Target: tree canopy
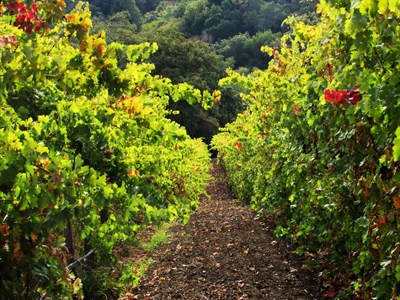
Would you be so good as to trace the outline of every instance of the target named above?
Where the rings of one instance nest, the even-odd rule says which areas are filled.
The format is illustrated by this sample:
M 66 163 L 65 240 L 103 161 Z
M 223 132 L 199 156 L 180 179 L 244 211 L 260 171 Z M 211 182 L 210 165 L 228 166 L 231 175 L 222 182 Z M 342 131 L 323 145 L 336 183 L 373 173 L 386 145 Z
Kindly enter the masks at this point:
M 241 1 L 223 0 L 192 0 L 160 1 L 132 0 L 127 1 L 115 0 L 106 1 L 96 0 L 89 0 L 93 15 L 93 31 L 105 30 L 108 42 L 116 41 L 127 45 L 145 41 L 156 42 L 159 46 L 158 51 L 148 59 L 156 66 L 152 73 L 167 77 L 176 83 L 188 82 L 196 87 L 210 91 L 216 89 L 218 81 L 224 76 L 227 68 L 241 69 L 246 73 L 255 68 L 262 69 L 266 68 L 270 58 L 260 51 L 261 47 L 267 45 L 279 48 L 280 37 L 287 28 L 281 24 L 289 14 L 297 14 L 299 18 L 312 13 L 316 2 L 293 0 L 279 0 L 275 1 L 259 0 L 245 0 Z M 179 111 L 181 114 L 171 114 L 170 118 L 185 126 L 191 136 L 202 137 L 209 142 L 220 126 L 234 120 L 235 116 L 245 107 L 236 88 L 223 88 L 222 101 L 209 111 L 205 111 L 199 106 L 189 106 L 184 103 L 170 103 L 170 109 Z

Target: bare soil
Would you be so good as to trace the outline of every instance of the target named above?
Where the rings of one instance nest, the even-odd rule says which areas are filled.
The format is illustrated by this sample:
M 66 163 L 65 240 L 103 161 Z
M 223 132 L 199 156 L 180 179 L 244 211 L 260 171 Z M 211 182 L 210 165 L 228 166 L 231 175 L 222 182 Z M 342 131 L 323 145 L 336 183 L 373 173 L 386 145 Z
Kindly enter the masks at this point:
M 212 200 L 202 199 L 198 209 L 191 217 L 187 225 L 176 225 L 171 229 L 173 233 L 169 242 L 159 247 L 153 255 L 153 264 L 134 292 L 134 299 L 264 299 L 279 300 L 324 299 L 324 292 L 318 280 L 317 275 L 304 268 L 302 259 L 293 252 L 295 247 L 286 241 L 275 237 L 273 233 L 275 226 L 273 221 L 262 221 L 247 207 L 236 203 L 233 197 L 223 168 L 215 163 L 211 173 L 213 177 L 207 190 Z

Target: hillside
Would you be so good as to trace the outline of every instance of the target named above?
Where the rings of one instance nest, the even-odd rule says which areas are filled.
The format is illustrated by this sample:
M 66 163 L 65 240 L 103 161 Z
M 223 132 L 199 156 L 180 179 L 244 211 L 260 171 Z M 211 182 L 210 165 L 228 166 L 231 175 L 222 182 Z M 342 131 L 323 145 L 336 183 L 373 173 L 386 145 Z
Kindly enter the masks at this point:
M 218 88 L 218 80 L 224 77 L 227 68 L 239 69 L 246 74 L 254 68 L 266 69 L 270 57 L 259 50 L 265 45 L 279 47 L 280 37 L 289 28 L 281 23 L 289 15 L 293 14 L 302 19 L 315 22 L 315 1 L 267 1 L 263 0 L 237 1 L 224 0 L 220 1 L 197 0 L 163 1 L 89 1 L 93 15 L 93 31 L 105 30 L 108 42 L 115 41 L 125 44 L 132 44 L 149 41 L 155 42 L 160 46 L 158 51 L 150 57 L 149 61 L 155 64 L 154 74 L 170 78 L 175 83 L 187 82 L 198 88 L 211 91 Z M 246 106 L 239 97 L 242 87 L 222 88 L 222 99 L 211 109 L 206 111 L 199 106 L 187 106 L 184 102 L 170 103 L 170 110 L 180 112 L 169 115 L 171 119 L 184 126 L 192 137 L 199 137 L 210 143 L 212 136 L 216 134 L 219 128 L 234 120 L 237 114 L 244 110 Z

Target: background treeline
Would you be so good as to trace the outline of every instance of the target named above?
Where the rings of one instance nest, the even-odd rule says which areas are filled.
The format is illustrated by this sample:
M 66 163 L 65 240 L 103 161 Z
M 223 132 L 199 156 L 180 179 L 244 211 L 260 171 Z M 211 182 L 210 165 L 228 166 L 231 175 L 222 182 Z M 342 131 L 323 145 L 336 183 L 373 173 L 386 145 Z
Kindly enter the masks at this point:
M 291 14 L 312 23 L 315 18 L 315 0 L 280 0 L 276 1 L 256 0 L 186 0 L 166 1 L 128 0 L 130 1 L 114 0 L 105 1 L 97 0 L 88 0 L 93 16 L 93 31 L 105 30 L 108 42 L 116 41 L 125 44 L 134 44 L 146 41 L 155 42 L 159 45 L 159 50 L 148 59 L 155 65 L 154 74 L 161 75 L 169 78 L 175 83 L 187 82 L 199 89 L 216 90 L 219 79 L 225 76 L 227 68 L 238 69 L 246 74 L 255 68 L 265 69 L 269 61 L 269 57 L 259 50 L 264 44 L 279 48 L 280 36 L 289 28 L 281 23 Z M 237 114 L 246 108 L 239 96 L 241 91 L 237 86 L 222 89 L 222 101 L 206 112 L 200 105 L 189 106 L 183 101 L 170 104 L 171 111 L 179 111 L 179 114 L 171 113 L 170 118 L 184 126 L 192 137 L 203 137 L 208 144 L 212 136 L 218 132 L 218 128 L 234 120 Z
M 189 0 L 161 1 L 131 0 L 127 1 L 117 0 L 102 1 L 98 0 L 89 0 L 91 9 L 95 17 L 93 22 L 101 23 L 101 27 L 107 29 L 108 24 L 112 28 L 115 23 L 127 21 L 132 25 L 127 27 L 131 32 L 131 34 L 121 34 L 123 28 L 109 32 L 109 39 L 118 39 L 122 42 L 132 42 L 132 32 L 136 34 L 178 31 L 191 40 L 200 40 L 213 45 L 213 50 L 227 58 L 233 57 L 235 67 L 245 67 L 250 68 L 254 67 L 265 68 L 267 64 L 267 57 L 260 52 L 260 46 L 273 43 L 279 43 L 280 34 L 289 28 L 281 23 L 289 16 L 294 15 L 308 22 L 315 22 L 315 0 L 280 0 L 276 1 L 260 0 Z

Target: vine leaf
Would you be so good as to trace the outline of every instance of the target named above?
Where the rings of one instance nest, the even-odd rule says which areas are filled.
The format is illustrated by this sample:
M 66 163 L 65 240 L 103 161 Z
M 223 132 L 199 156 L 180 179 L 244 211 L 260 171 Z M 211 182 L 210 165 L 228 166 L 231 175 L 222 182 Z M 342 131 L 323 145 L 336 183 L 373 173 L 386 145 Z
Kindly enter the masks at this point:
M 394 140 L 393 152 L 393 156 L 395 161 L 398 161 L 400 156 L 400 126 L 399 126 L 396 131 L 396 138 Z

